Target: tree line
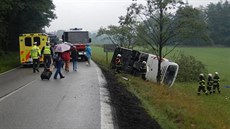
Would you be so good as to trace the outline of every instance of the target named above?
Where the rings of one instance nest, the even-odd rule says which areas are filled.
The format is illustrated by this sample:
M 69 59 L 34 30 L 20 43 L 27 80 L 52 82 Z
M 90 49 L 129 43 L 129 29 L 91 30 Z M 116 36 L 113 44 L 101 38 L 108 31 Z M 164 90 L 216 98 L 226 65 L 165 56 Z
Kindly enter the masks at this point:
M 168 0 L 147 0 L 147 5 L 138 5 L 135 3 L 138 0 L 133 0 L 135 2 L 130 5 L 127 9 L 127 15 L 119 17 L 119 26 L 111 25 L 105 27 L 101 27 L 96 35 L 99 36 L 106 35 L 109 40 L 113 43 L 125 47 L 132 47 L 132 45 L 150 45 L 153 43 L 150 43 L 157 31 L 153 32 L 154 28 L 156 28 L 156 23 L 160 20 L 164 20 L 161 22 L 163 26 L 167 26 L 169 37 L 174 37 L 169 40 L 170 41 L 169 45 L 174 45 L 178 43 L 183 46 L 217 46 L 230 47 L 230 22 L 228 22 L 230 19 L 230 4 L 227 0 L 218 2 L 217 4 L 211 3 L 207 7 L 202 6 L 195 8 L 188 3 L 184 3 L 179 0 L 172 0 L 171 3 L 166 5 L 168 6 L 164 8 L 167 13 L 164 12 L 162 19 L 158 18 L 159 12 L 153 12 L 154 8 L 156 9 L 156 5 L 162 3 L 167 3 Z M 140 12 L 141 9 L 145 9 L 145 12 Z M 134 21 L 134 17 L 136 18 Z
M 44 28 L 45 26 L 49 26 L 49 24 L 52 20 L 56 18 L 56 16 L 54 13 L 55 6 L 52 2 L 52 0 L 1 0 L 0 3 L 0 52 L 17 51 L 19 47 L 18 42 L 18 38 L 19 34 L 28 33 L 33 33 L 44 32 Z

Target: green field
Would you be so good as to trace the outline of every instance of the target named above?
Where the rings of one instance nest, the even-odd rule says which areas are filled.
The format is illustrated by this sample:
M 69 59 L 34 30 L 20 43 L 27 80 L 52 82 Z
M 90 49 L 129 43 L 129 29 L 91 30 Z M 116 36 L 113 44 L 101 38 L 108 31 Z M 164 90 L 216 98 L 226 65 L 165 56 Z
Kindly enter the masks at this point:
M 183 51 L 185 54 L 194 56 L 196 59 L 202 61 L 206 66 L 206 67 L 210 73 L 219 72 L 220 76 L 221 76 L 222 82 L 225 85 L 230 85 L 230 71 L 228 71 L 230 64 L 230 57 L 229 59 L 230 53 L 230 48 L 177 48 L 174 52 Z
M 230 85 L 230 71 L 228 71 L 228 67 L 230 63 L 230 59 L 228 57 L 230 54 L 230 48 L 178 48 L 171 54 L 176 54 L 180 51 L 183 51 L 185 54 L 193 56 L 198 60 L 202 61 L 206 65 L 208 72 L 213 73 L 216 71 L 219 72 L 221 79 L 221 94 L 216 94 L 207 96 L 202 94 L 200 97 L 196 95 L 198 86 L 197 82 L 191 83 L 182 83 L 176 82 L 173 87 L 169 89 L 165 87 L 157 85 L 151 82 L 144 81 L 139 78 L 128 75 L 123 74 L 118 76 L 118 80 L 124 84 L 128 89 L 130 91 L 136 95 L 141 101 L 142 105 L 151 116 L 155 118 L 164 129 L 230 129 L 230 88 L 224 88 L 225 85 Z M 103 48 L 97 47 L 93 47 L 93 59 L 105 66 L 108 67 L 110 63 L 106 63 L 105 58 L 105 53 L 103 52 Z M 131 81 L 126 81 L 122 80 L 119 76 L 124 76 L 128 77 Z M 110 57 L 109 62 L 110 61 L 112 53 L 109 53 Z

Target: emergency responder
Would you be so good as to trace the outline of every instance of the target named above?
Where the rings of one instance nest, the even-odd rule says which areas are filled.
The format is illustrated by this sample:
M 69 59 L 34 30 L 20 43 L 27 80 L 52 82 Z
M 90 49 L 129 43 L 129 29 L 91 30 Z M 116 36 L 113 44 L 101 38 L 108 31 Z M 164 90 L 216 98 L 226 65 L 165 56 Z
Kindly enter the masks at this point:
M 120 73 L 121 71 L 121 64 L 122 66 L 121 58 L 121 54 L 118 54 L 115 60 L 116 72 L 116 73 Z
M 53 56 L 53 52 L 49 42 L 46 42 L 46 46 L 43 47 L 41 53 L 43 56 L 44 54 L 44 67 L 45 69 L 49 69 L 51 64 L 51 59 Z
M 201 90 L 202 91 L 207 95 L 208 95 L 207 91 L 205 89 L 205 80 L 204 75 L 202 72 L 199 76 L 199 84 L 198 91 L 197 95 L 200 95 Z
M 218 93 L 222 93 L 220 91 L 219 84 L 220 78 L 217 71 L 216 73 L 215 71 L 215 74 L 213 78 L 213 93 L 215 93 L 216 88 L 218 92 Z
M 209 94 L 212 94 L 213 82 L 212 74 L 210 73 L 208 74 L 207 85 L 207 90 Z
M 146 77 L 145 77 L 147 70 L 146 61 L 142 61 L 142 63 L 140 69 L 141 76 L 143 80 L 146 80 Z
M 41 56 L 39 47 L 37 46 L 37 42 L 35 42 L 34 41 L 33 46 L 31 49 L 30 55 L 33 60 L 33 70 L 34 74 L 36 71 L 39 72 L 39 62 L 40 56 Z

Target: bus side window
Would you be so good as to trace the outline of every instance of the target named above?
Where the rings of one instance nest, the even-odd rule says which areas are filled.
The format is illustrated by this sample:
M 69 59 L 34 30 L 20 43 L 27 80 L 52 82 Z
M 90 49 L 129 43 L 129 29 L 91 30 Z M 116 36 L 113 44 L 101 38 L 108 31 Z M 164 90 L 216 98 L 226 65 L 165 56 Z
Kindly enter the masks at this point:
M 41 44 L 40 37 L 34 37 L 34 42 L 37 42 L 37 46 L 41 46 L 39 45 Z
M 32 38 L 29 37 L 25 38 L 25 46 L 32 46 L 31 39 Z

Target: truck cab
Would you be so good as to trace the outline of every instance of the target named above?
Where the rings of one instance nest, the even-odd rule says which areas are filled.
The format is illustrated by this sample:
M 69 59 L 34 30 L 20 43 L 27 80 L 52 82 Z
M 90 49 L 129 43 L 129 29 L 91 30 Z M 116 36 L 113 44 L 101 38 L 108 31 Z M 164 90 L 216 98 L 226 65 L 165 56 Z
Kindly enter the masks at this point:
M 85 54 L 86 45 L 87 43 L 91 43 L 91 38 L 89 38 L 89 32 L 85 30 L 83 30 L 80 28 L 73 28 L 75 29 L 71 29 L 67 31 L 64 31 L 63 35 L 62 36 L 63 42 L 67 42 L 70 43 L 75 46 L 78 52 L 79 58 L 81 60 L 85 60 L 86 58 L 85 56 L 86 52 Z

